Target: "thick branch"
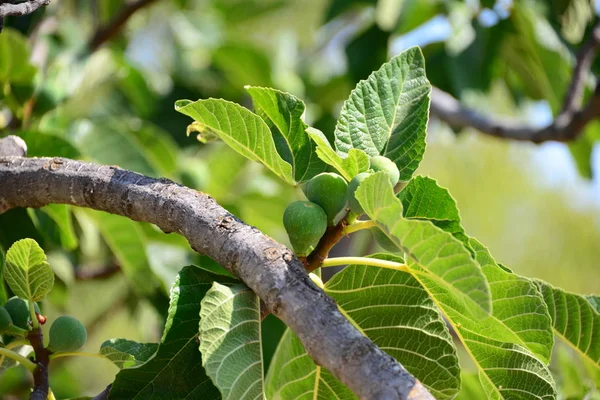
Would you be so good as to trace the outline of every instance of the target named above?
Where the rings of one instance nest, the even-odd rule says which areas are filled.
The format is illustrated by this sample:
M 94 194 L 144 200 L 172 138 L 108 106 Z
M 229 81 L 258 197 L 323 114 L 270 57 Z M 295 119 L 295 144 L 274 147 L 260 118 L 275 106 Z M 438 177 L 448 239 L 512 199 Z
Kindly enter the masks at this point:
M 119 33 L 132 15 L 138 10 L 156 1 L 157 0 L 137 0 L 125 4 L 118 13 L 109 23 L 104 26 L 99 27 L 92 37 L 88 46 L 91 51 L 97 50 L 100 46 L 114 37 Z
M 49 5 L 52 0 L 30 0 L 17 4 L 5 3 L 0 4 L 0 19 L 1 19 L 7 16 L 23 16 L 28 15 L 32 13 L 42 6 Z
M 508 121 L 500 120 L 494 120 L 476 111 L 463 106 L 451 95 L 436 88 L 432 91 L 431 114 L 453 126 L 459 128 L 471 127 L 490 135 L 502 138 L 527 141 L 538 143 L 551 140 L 564 142 L 576 139 L 581 133 L 584 127 L 592 120 L 600 117 L 600 85 L 597 85 L 595 92 L 583 109 L 581 104 L 586 83 L 586 79 L 600 46 L 600 22 L 593 29 L 591 37 L 581 48 L 578 52 L 571 82 L 566 94 L 561 111 L 550 125 L 542 128 L 532 128 Z
M 164 179 L 155 179 L 117 168 L 59 158 L 39 158 L 6 157 L 0 159 L 0 213 L 15 207 L 41 207 L 51 203 L 69 204 L 96 209 L 124 216 L 133 220 L 154 223 L 166 232 L 175 232 L 185 236 L 196 251 L 208 255 L 242 279 L 265 303 L 268 309 L 294 331 L 316 363 L 328 369 L 362 399 L 433 399 L 426 389 L 397 362 L 364 336 L 340 314 L 334 301 L 312 283 L 303 266 L 290 250 L 263 234 L 257 229 L 245 224 L 220 206 L 209 196 Z

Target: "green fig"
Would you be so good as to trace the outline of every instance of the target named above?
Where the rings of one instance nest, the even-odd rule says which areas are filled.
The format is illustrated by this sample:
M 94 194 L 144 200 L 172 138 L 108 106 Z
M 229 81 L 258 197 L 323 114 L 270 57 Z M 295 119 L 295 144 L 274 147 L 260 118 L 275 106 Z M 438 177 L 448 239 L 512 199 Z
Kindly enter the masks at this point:
M 29 329 L 29 323 L 30 317 L 29 304 L 27 300 L 14 296 L 7 301 L 4 306 L 10 315 L 13 321 L 14 325 L 20 328 L 25 329 Z M 38 305 L 34 302 L 34 308 L 37 313 L 41 313 Z
M 0 307 L 0 332 L 3 332 L 7 330 L 12 324 L 13 326 L 13 321 L 8 311 L 4 307 Z
M 86 343 L 87 337 L 87 331 L 81 322 L 75 318 L 70 316 L 61 316 L 54 321 L 49 331 L 49 343 L 48 348 L 53 352 L 71 352 L 76 351 L 82 347 Z
M 370 176 L 370 173 L 364 172 L 355 176 L 351 181 L 348 186 L 347 196 L 348 198 L 348 203 L 352 212 L 357 215 L 360 215 L 364 213 L 364 211 L 357 199 L 355 197 L 355 192 L 359 186 L 361 182 L 369 176 Z
M 284 213 L 283 219 L 283 223 L 290 239 L 291 244 L 296 254 L 301 257 L 308 255 L 316 245 L 325 232 L 327 227 L 327 217 L 324 210 L 318 205 L 314 203 L 306 201 L 297 201 L 289 204 Z
M 306 195 L 308 200 L 320 206 L 325 211 L 329 225 L 333 225 L 334 219 L 344 208 L 346 204 L 347 194 L 347 183 L 341 176 L 335 173 L 322 173 L 312 178 L 308 183 L 306 189 Z
M 395 163 L 386 157 L 384 156 L 375 156 L 370 159 L 370 167 L 373 172 L 377 172 L 382 171 L 388 174 L 392 186 L 394 186 L 399 182 L 400 174 L 399 170 Z
M 370 228 L 370 230 L 374 237 L 378 245 L 385 250 L 392 253 L 396 253 L 402 251 L 388 236 L 377 227 Z

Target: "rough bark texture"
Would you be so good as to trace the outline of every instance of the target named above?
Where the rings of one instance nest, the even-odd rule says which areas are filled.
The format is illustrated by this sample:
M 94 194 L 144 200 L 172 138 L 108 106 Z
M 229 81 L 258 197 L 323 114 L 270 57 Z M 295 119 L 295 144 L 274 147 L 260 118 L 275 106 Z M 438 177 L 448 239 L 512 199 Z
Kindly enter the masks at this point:
M 0 18 L 3 18 L 7 16 L 22 16 L 27 15 L 32 13 L 42 6 L 49 5 L 52 0 L 31 0 L 16 4 L 14 4 L 4 2 L 0 2 Z
M 301 340 L 310 356 L 320 365 L 328 369 L 362 399 L 433 399 L 426 389 L 397 362 L 360 333 L 342 316 L 333 300 L 313 284 L 302 265 L 289 249 L 263 234 L 258 229 L 245 224 L 220 206 L 209 196 L 164 179 L 155 179 L 117 168 L 59 158 L 42 158 L 0 157 L 0 213 L 15 207 L 40 207 L 52 203 L 68 204 L 100 210 L 124 216 L 134 220 L 154 223 L 166 232 L 174 232 L 185 236 L 194 250 L 210 256 L 245 282 L 265 303 L 267 308 L 289 326 Z

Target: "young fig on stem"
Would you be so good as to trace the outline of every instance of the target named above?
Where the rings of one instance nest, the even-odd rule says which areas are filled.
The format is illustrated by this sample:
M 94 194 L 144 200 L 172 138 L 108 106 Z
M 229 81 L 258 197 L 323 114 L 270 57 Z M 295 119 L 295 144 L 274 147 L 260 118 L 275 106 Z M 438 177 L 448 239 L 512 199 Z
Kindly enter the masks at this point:
M 283 222 L 292 246 L 297 256 L 301 257 L 305 257 L 311 252 L 325 232 L 327 228 L 327 217 L 324 210 L 317 204 L 307 201 L 297 201 L 289 204 L 284 213 Z
M 325 212 L 329 225 L 333 225 L 335 218 L 345 207 L 347 198 L 347 183 L 341 176 L 335 173 L 322 173 L 312 178 L 308 183 L 306 189 L 306 195 L 308 200 L 320 206 Z

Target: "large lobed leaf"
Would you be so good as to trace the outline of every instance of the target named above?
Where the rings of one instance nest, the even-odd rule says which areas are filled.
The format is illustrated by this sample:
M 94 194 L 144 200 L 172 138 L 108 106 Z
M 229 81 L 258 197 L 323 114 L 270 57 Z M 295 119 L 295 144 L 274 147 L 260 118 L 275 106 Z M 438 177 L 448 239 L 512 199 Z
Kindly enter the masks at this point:
M 500 267 L 494 262 L 486 248 L 473 239 L 470 244 L 476 251 L 477 260 L 481 265 L 490 286 L 493 302 L 493 314 L 483 319 L 472 319 L 464 303 L 449 290 L 426 275 L 419 275 L 420 282 L 425 286 L 457 333 L 479 371 L 479 379 L 489 399 L 556 399 L 556 387 L 547 366 L 553 341 L 549 316 L 540 293 L 530 280 L 513 274 Z
M 406 369 L 424 384 L 437 399 L 451 399 L 458 391 L 460 385 L 458 360 L 451 336 L 437 307 L 416 279 L 408 273 L 369 266 L 352 265 L 347 267 L 325 284 L 325 292 L 335 300 L 342 311 L 359 329 L 382 349 L 399 361 Z M 315 364 L 308 356 L 295 336 L 289 330 L 284 336 L 272 361 L 267 380 L 267 399 L 313 398 L 334 399 L 356 399 L 354 395 L 328 372 Z M 379 254 L 372 257 L 399 262 L 403 260 L 396 256 Z
M 259 161 L 277 175 L 288 183 L 295 184 L 292 172 L 292 166 L 283 159 L 277 151 L 269 126 L 257 115 L 237 104 L 220 99 L 207 99 L 194 102 L 187 100 L 178 100 L 175 105 L 176 110 L 193 118 L 196 122 L 195 129 L 218 137 L 235 150 L 249 159 L 255 161 Z
M 363 181 L 356 192 L 356 197 L 367 214 L 394 243 L 407 254 L 407 264 L 418 280 L 421 275 L 429 276 L 431 282 L 446 288 L 464 303 L 466 309 L 473 318 L 479 318 L 491 311 L 491 299 L 489 286 L 480 267 L 460 241 L 448 233 L 438 228 L 429 221 L 413 220 L 403 218 L 403 207 L 401 201 L 395 196 L 387 174 L 380 172 L 372 175 Z
M 102 355 L 111 361 L 120 369 L 131 368 L 146 363 L 156 352 L 159 345 L 156 343 L 140 343 L 125 339 L 110 339 L 101 344 L 100 353 Z
M 260 398 L 264 398 L 263 366 L 261 336 L 260 300 L 248 287 L 242 284 L 230 287 L 215 282 L 202 300 L 201 304 L 199 334 L 203 365 L 207 374 L 219 389 L 224 400 L 248 400 Z
M 4 270 L 4 277 L 12 292 L 23 299 L 27 299 L 33 301 L 39 301 L 52 289 L 54 282 L 54 274 L 46 259 L 45 253 L 35 240 L 31 239 L 23 239 L 14 243 L 9 249 L 6 254 L 6 264 Z
M 293 95 L 270 88 L 246 86 L 246 89 L 253 99 L 255 112 L 268 124 L 271 129 L 277 150 L 284 160 L 293 166 L 293 175 L 296 182 L 304 182 L 325 170 L 325 163 L 319 159 L 315 151 L 315 146 L 306 132 L 307 126 L 302 119 L 306 106 L 302 101 Z
M 418 47 L 413 47 L 393 58 L 365 80 L 359 82 L 344 104 L 335 129 L 335 146 L 339 154 L 346 155 L 353 148 L 363 150 L 370 156 L 384 155 L 396 163 L 400 171 L 400 180 L 408 181 L 420 163 L 425 150 L 425 142 L 431 87 L 425 75 L 424 57 Z
M 556 288 L 545 282 L 535 281 L 542 294 L 548 307 L 555 333 L 573 348 L 585 359 L 600 370 L 600 313 L 597 307 L 598 298 L 594 296 L 588 298 Z
M 218 389 L 213 385 L 203 369 L 201 355 L 198 349 L 198 333 L 200 302 L 212 285 L 213 281 L 219 281 L 225 284 L 235 284 L 236 280 L 208 272 L 197 267 L 189 266 L 181 270 L 171 290 L 171 298 L 167 320 L 162 338 L 157 351 L 146 363 L 135 368 L 123 369 L 117 375 L 110 392 L 109 399 L 127 400 L 140 399 L 196 399 L 215 400 L 221 398 Z

